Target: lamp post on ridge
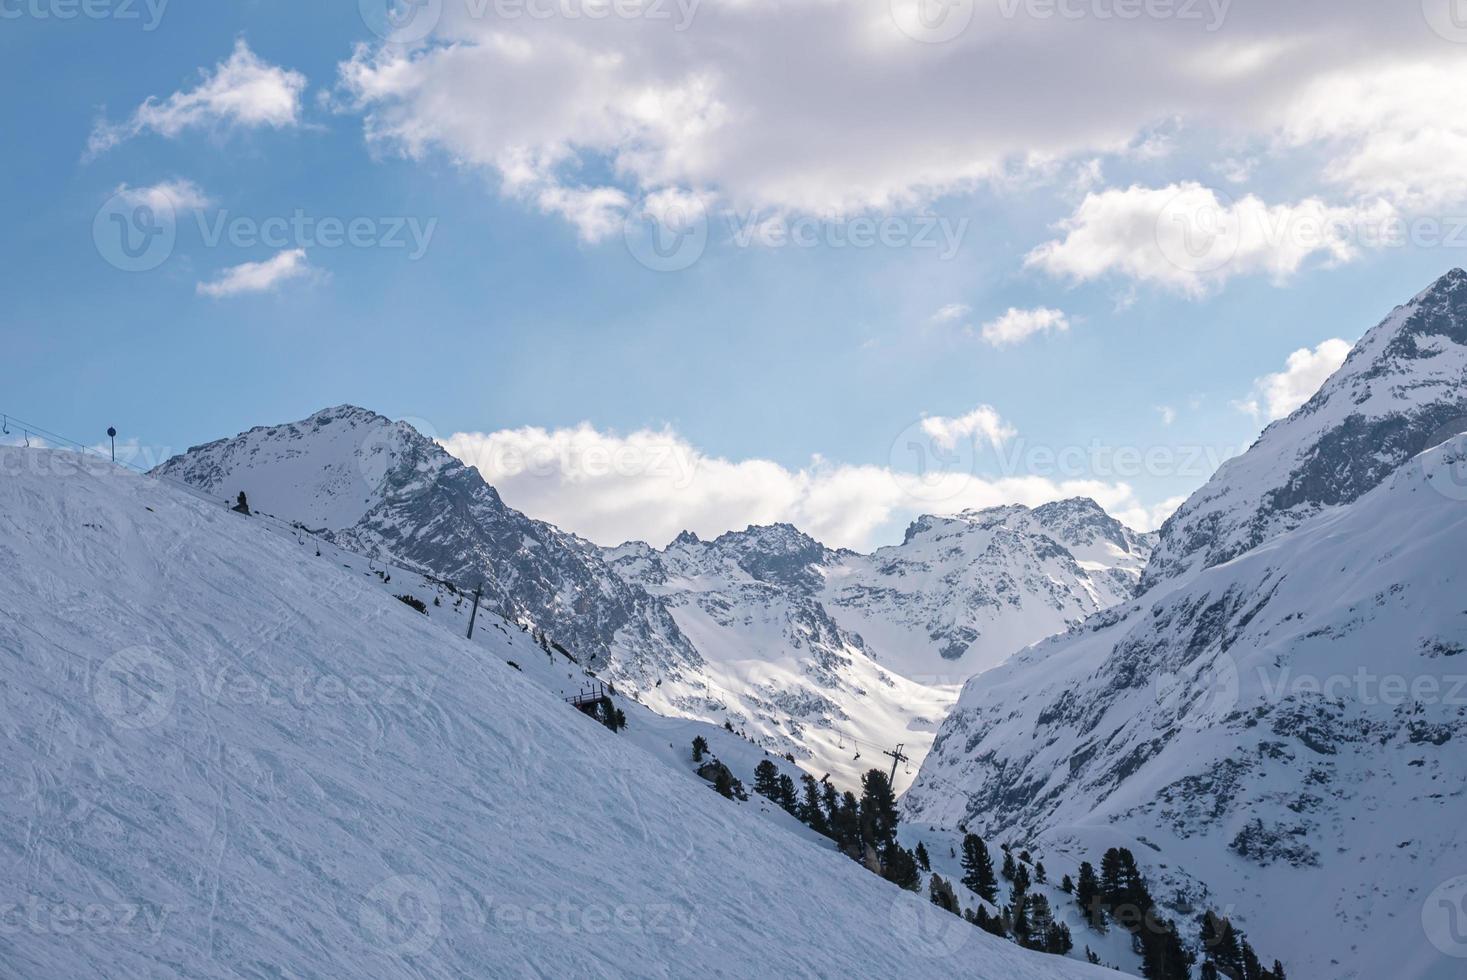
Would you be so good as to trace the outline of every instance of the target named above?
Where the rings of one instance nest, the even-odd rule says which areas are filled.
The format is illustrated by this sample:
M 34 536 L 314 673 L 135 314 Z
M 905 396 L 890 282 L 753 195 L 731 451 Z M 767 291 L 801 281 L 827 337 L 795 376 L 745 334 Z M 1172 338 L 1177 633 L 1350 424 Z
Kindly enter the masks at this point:
M 111 442 L 111 461 L 115 464 L 115 438 L 117 434 L 115 427 L 108 427 L 107 434 Z

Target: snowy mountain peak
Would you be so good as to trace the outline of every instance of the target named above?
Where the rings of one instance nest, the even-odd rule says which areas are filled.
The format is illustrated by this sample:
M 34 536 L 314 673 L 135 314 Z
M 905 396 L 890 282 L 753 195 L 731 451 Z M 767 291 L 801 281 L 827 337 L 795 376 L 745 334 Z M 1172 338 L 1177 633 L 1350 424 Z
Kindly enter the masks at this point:
M 696 533 L 690 530 L 682 530 L 670 544 L 670 547 L 675 545 L 690 546 L 701 545 L 702 541 Z
M 555 638 L 589 662 L 625 671 L 628 676 L 655 677 L 684 670 L 699 659 L 659 601 L 627 583 L 609 567 L 599 550 L 578 538 L 509 508 L 481 476 L 410 426 L 348 404 L 325 409 L 298 422 L 256 428 L 173 457 L 154 472 L 226 499 L 243 490 L 255 509 L 320 530 L 339 543 L 468 586 L 482 582 L 487 605 L 509 619 L 555 629 Z
M 1358 499 L 1417 453 L 1467 429 L 1467 272 L 1457 269 L 1443 276 L 1364 335 L 1341 367 L 1312 398 L 1290 416 L 1269 425 L 1246 453 L 1229 461 L 1166 522 L 1142 583 L 1145 588 L 1231 559 L 1323 511 Z

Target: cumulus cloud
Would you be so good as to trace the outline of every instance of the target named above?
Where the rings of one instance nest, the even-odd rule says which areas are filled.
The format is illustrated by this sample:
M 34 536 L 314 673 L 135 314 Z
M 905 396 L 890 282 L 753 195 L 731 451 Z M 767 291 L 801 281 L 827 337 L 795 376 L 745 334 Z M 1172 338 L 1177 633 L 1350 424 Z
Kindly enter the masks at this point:
M 1038 246 L 1027 255 L 1025 264 L 1056 277 L 1085 282 L 1112 275 L 1164 287 L 1195 297 L 1207 294 L 1234 276 L 1262 274 L 1282 282 L 1298 272 L 1311 258 L 1330 265 L 1350 262 L 1360 256 L 1363 243 L 1382 242 L 1398 212 L 1388 203 L 1380 200 L 1363 205 L 1331 206 L 1313 198 L 1290 204 L 1269 205 L 1252 194 L 1236 200 L 1192 181 L 1155 188 L 1135 186 L 1089 194 L 1072 215 L 1058 226 L 1063 236 Z
M 280 252 L 268 260 L 241 264 L 224 270 L 212 281 L 198 283 L 197 294 L 214 298 L 222 298 L 251 293 L 269 292 L 285 282 L 308 275 L 310 271 L 305 249 L 297 248 Z
M 1324 341 L 1313 349 L 1301 348 L 1290 354 L 1283 371 L 1266 375 L 1255 380 L 1251 395 L 1245 400 L 1235 403 L 1236 407 L 1261 420 L 1271 421 L 1288 416 L 1312 397 L 1329 377 L 1342 365 L 1353 347 L 1349 342 L 1337 338 Z
M 1459 162 L 1467 157 L 1467 63 L 1456 57 L 1445 61 L 1418 61 L 1327 73 L 1312 81 L 1283 110 L 1282 129 L 1284 140 L 1294 147 L 1322 145 L 1332 154 L 1325 177 L 1342 188 L 1362 197 L 1383 197 L 1406 209 L 1431 210 L 1467 203 L 1467 173 Z
M 995 347 L 1013 346 L 1037 334 L 1068 331 L 1071 323 L 1064 313 L 1056 309 L 1041 307 L 1033 309 L 1010 308 L 1004 314 L 982 326 L 981 333 L 983 340 Z
M 932 416 L 924 418 L 920 424 L 921 430 L 941 449 L 952 449 L 961 440 L 975 441 L 980 440 L 995 448 L 1000 447 L 1017 434 L 1016 430 L 1005 422 L 994 408 L 984 405 L 960 417 L 949 417 Z
M 1143 529 L 1152 526 L 1153 513 L 1125 482 L 1083 478 L 1054 478 L 1020 474 L 985 478 L 962 472 L 940 501 L 913 490 L 922 488 L 921 476 L 889 466 L 840 464 L 817 458 L 797 469 L 764 459 L 729 460 L 704 453 L 672 430 L 642 430 L 621 436 L 585 424 L 553 430 L 529 427 L 485 433 L 460 432 L 441 441 L 448 451 L 478 469 L 510 505 L 607 546 L 641 539 L 661 546 L 685 528 L 707 537 L 749 525 L 789 521 L 828 544 L 865 550 L 899 540 L 904 523 L 923 513 L 951 514 L 967 509 L 1018 503 L 1032 505 L 1075 496 L 1091 496 L 1113 513 Z M 934 442 L 950 439 L 949 449 L 964 439 L 991 445 L 1013 438 L 1014 431 L 987 407 L 961 417 L 924 420 L 924 435 Z
M 149 96 L 126 121 L 114 124 L 103 120 L 96 125 L 89 140 L 89 153 L 95 155 L 148 130 L 172 138 L 187 129 L 216 126 L 288 128 L 299 124 L 301 96 L 308 82 L 303 74 L 263 62 L 241 38 L 230 57 L 210 71 L 203 71 L 200 85 L 190 90 L 176 92 L 162 100 Z

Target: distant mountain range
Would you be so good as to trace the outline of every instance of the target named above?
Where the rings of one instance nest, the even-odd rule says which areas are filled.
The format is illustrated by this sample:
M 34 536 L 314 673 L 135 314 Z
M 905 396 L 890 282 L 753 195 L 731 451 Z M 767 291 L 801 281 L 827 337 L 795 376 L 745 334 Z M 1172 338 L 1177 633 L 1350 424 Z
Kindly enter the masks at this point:
M 505 617 L 535 627 L 655 710 L 732 725 L 780 753 L 853 783 L 878 751 L 901 744 L 912 761 L 920 761 L 963 681 L 1026 645 L 1132 596 L 1153 541 L 1126 528 L 1088 499 L 1067 500 L 1032 509 L 1015 506 L 918 519 L 901 543 L 867 555 L 827 548 L 790 525 L 748 528 L 705 542 L 686 531 L 661 551 L 640 541 L 605 549 L 508 507 L 478 473 L 408 426 L 361 408 L 339 405 L 295 423 L 259 428 L 187 451 L 155 471 L 222 498 L 245 492 L 253 507 L 321 532 L 339 544 L 471 587 L 482 581 L 487 606 Z

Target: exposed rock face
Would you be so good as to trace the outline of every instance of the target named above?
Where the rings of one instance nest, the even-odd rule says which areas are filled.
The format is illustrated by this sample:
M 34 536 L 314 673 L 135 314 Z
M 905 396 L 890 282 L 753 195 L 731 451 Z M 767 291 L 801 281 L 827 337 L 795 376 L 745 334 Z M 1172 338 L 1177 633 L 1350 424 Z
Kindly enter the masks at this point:
M 194 448 L 160 466 L 156 472 L 220 497 L 244 490 L 256 509 L 323 531 L 342 545 L 405 564 L 470 588 L 482 580 L 486 604 L 509 619 L 540 625 L 584 661 L 628 677 L 675 676 L 699 663 L 699 658 L 659 600 L 628 584 L 608 568 L 599 550 L 588 542 L 509 508 L 479 474 L 406 425 L 353 406 L 325 409 L 298 423 L 253 429 L 237 437 Z

